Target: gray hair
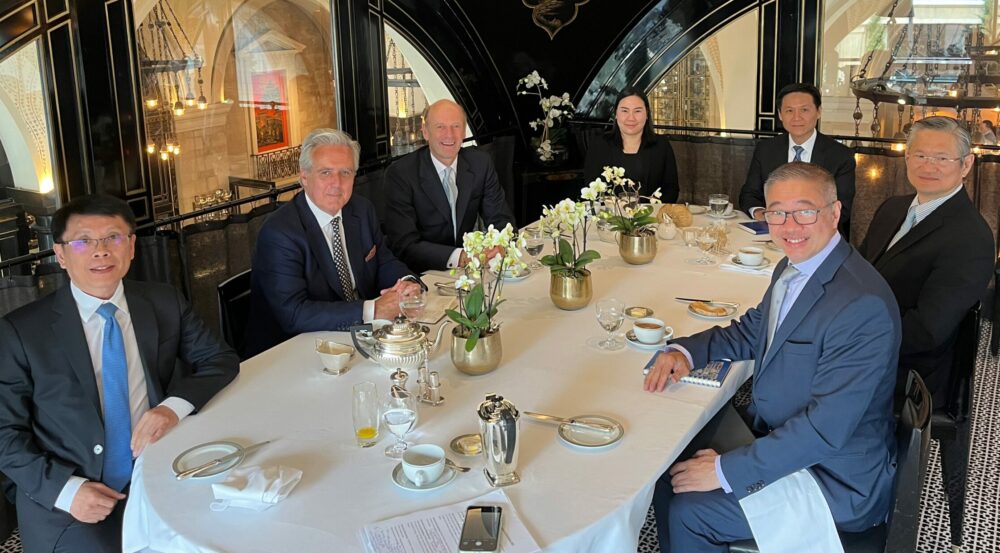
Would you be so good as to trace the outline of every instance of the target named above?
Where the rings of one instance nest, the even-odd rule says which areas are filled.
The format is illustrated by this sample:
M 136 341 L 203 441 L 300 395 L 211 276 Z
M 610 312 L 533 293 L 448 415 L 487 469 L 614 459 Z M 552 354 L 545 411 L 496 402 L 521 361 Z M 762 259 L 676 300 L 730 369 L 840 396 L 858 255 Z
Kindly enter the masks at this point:
M 319 128 L 314 130 L 306 137 L 301 146 L 299 161 L 299 165 L 300 171 L 305 172 L 311 171 L 313 162 L 312 157 L 313 152 L 317 147 L 330 145 L 335 146 L 347 146 L 353 151 L 354 170 L 358 170 L 360 155 L 360 145 L 348 134 L 340 130 L 329 128 Z
M 832 203 L 838 199 L 835 179 L 829 171 L 818 165 L 810 163 L 793 161 L 780 166 L 771 172 L 764 184 L 765 197 L 768 191 L 775 183 L 790 180 L 803 180 L 811 182 L 818 186 L 821 194 L 828 203 Z
M 907 150 L 909 150 L 913 140 L 918 131 L 923 130 L 932 130 L 952 133 L 957 143 L 959 155 L 963 159 L 971 153 L 971 137 L 969 131 L 957 120 L 951 117 L 945 116 L 930 116 L 915 122 L 912 126 L 907 138 Z

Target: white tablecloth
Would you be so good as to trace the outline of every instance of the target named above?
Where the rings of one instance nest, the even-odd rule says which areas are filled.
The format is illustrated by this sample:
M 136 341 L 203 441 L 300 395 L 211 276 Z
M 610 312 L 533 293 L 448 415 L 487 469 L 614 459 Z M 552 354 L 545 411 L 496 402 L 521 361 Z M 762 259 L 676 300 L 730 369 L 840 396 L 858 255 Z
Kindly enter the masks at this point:
M 351 385 L 368 379 L 377 383 L 380 393 L 388 392 L 389 372 L 358 356 L 349 372 L 337 377 L 324 374 L 312 345 L 319 336 L 350 342 L 345 333 L 320 332 L 298 336 L 242 364 L 240 377 L 198 413 L 146 450 L 133 478 L 124 531 L 125 550 L 251 552 L 361 552 L 358 530 L 370 522 L 478 496 L 489 491 L 480 460 L 448 455 L 475 469 L 436 492 L 415 493 L 398 489 L 389 478 L 395 464 L 381 452 L 392 438 L 387 432 L 377 446 L 363 450 L 356 445 L 351 422 Z M 740 363 L 721 390 L 678 384 L 659 395 L 643 392 L 641 369 L 652 353 L 631 348 L 608 353 L 586 346 L 586 339 L 602 336 L 592 305 L 577 312 L 560 311 L 548 299 L 548 271 L 542 269 L 523 281 L 504 285 L 505 304 L 500 307 L 504 353 L 501 367 L 479 378 L 462 375 L 451 364 L 446 343 L 431 359 L 431 369 L 441 374 L 446 403 L 439 407 L 421 406 L 418 425 L 407 441 L 435 443 L 445 448 L 455 435 L 478 432 L 476 408 L 488 392 L 500 393 L 521 409 L 561 415 L 602 414 L 622 421 L 626 436 L 617 444 L 603 451 L 582 451 L 559 441 L 555 427 L 522 419 L 518 484 L 505 489 L 537 543 L 548 553 L 634 551 L 655 483 L 689 441 L 750 374 L 750 363 Z M 769 278 L 684 263 L 698 254 L 679 239 L 660 242 L 658 257 L 647 266 L 629 266 L 617 255 L 616 245 L 599 242 L 594 232 L 591 245 L 605 257 L 591 265 L 595 301 L 612 296 L 629 305 L 648 305 L 680 335 L 698 332 L 714 323 L 689 316 L 675 295 L 741 302 L 740 313 L 760 300 Z M 304 470 L 302 481 L 285 501 L 261 513 L 244 510 L 210 511 L 211 482 L 224 478 L 176 480 L 170 466 L 175 456 L 193 445 L 217 439 L 249 444 L 272 438 L 280 440 L 252 454 L 245 463 L 286 465 Z M 730 250 L 750 243 L 750 235 L 734 229 L 730 235 Z M 782 255 L 768 251 L 767 256 L 775 263 Z

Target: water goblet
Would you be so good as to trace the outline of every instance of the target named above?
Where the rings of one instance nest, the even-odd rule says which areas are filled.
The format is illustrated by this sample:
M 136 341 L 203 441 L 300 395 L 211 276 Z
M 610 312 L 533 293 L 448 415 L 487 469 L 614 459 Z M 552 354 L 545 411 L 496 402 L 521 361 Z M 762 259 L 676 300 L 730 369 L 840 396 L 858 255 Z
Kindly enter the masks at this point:
M 697 240 L 699 249 L 702 251 L 702 257 L 698 260 L 697 264 L 702 265 L 714 265 L 715 261 L 708 253 L 714 248 L 715 248 L 719 241 L 715 233 L 710 229 L 704 229 L 698 236 Z
M 405 437 L 415 424 L 417 415 L 415 399 L 412 395 L 406 394 L 402 396 L 391 395 L 384 408 L 382 415 L 382 419 L 390 433 L 396 437 L 396 442 L 385 449 L 385 456 L 399 460 L 408 447 Z
M 411 292 L 406 296 L 400 296 L 399 306 L 401 314 L 409 320 L 413 322 L 417 322 L 423 317 L 427 302 L 427 296 L 424 290 L 420 289 L 415 292 Z
M 624 303 L 614 298 L 599 300 L 595 307 L 598 322 L 607 333 L 607 338 L 596 345 L 601 349 L 608 351 L 613 351 L 623 348 L 624 344 L 615 337 L 614 332 L 620 328 L 624 319 Z
M 709 201 L 710 215 L 719 218 L 725 216 L 725 213 L 729 207 L 729 197 L 725 194 L 709 194 Z
M 542 267 L 541 263 L 537 259 L 543 250 L 545 241 L 542 235 L 541 230 L 537 227 L 527 227 L 521 230 L 522 235 L 525 239 L 525 251 L 532 259 L 529 268 L 535 270 Z

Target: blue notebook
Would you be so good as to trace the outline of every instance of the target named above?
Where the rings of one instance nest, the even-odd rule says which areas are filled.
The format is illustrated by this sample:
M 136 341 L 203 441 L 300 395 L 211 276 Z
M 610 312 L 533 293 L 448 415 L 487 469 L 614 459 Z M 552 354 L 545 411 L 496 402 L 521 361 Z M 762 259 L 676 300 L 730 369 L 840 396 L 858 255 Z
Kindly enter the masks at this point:
M 746 222 L 741 222 L 737 224 L 738 228 L 751 234 L 760 235 L 769 234 L 769 229 L 768 224 L 764 221 L 750 221 Z
M 686 376 L 679 381 L 693 384 L 719 388 L 729 373 L 733 362 L 725 359 L 724 361 L 717 361 L 709 363 L 704 367 L 692 371 Z

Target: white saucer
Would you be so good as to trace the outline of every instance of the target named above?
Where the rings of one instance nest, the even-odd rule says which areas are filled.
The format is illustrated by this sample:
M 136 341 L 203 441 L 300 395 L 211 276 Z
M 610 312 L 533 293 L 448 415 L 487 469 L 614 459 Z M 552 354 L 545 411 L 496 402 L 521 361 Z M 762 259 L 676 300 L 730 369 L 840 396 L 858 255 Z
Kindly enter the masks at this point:
M 747 265 L 741 262 L 738 255 L 734 255 L 731 259 L 731 263 L 738 266 L 745 267 L 749 269 L 762 269 L 767 267 L 771 264 L 771 260 L 764 256 L 761 263 L 757 265 Z
M 190 477 L 195 479 L 212 477 L 225 472 L 240 464 L 244 460 L 243 447 L 239 444 L 227 441 L 214 441 L 195 446 L 183 452 L 174 459 L 172 466 L 175 475 L 207 463 L 223 456 L 239 451 L 242 453 L 228 461 L 200 472 Z
M 402 462 L 399 462 L 392 471 L 392 481 L 399 487 L 406 490 L 416 492 L 423 492 L 438 489 L 450 483 L 455 478 L 457 471 L 446 465 L 440 479 L 422 486 L 418 486 L 408 479 L 403 472 Z
M 516 276 L 511 275 L 507 274 L 503 277 L 504 283 L 510 283 L 519 282 L 524 280 L 531 276 L 532 272 L 530 268 L 525 268 Z
M 633 330 L 629 330 L 625 335 L 626 341 L 632 346 L 638 349 L 651 351 L 660 349 L 665 346 L 668 341 L 672 338 L 672 333 L 667 333 L 660 342 L 652 344 L 639 341 L 636 336 Z
M 709 211 L 708 214 L 711 217 L 715 219 L 731 219 L 737 217 L 738 214 L 735 210 L 720 216 L 716 215 Z
M 719 315 L 717 316 L 701 314 L 692 309 L 691 305 L 688 306 L 688 313 L 697 318 L 708 320 L 729 320 L 738 311 L 738 306 L 716 303 L 708 303 L 708 305 L 725 308 L 726 312 L 724 315 Z
M 624 429 L 618 421 L 601 415 L 583 415 L 572 418 L 577 421 L 608 424 L 615 427 L 615 431 L 611 433 L 603 432 L 569 424 L 560 424 L 557 433 L 560 439 L 569 444 L 588 449 L 598 449 L 610 446 L 618 442 L 624 436 Z

